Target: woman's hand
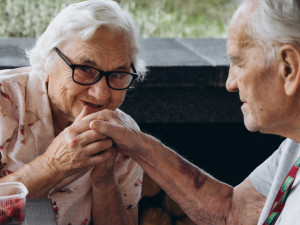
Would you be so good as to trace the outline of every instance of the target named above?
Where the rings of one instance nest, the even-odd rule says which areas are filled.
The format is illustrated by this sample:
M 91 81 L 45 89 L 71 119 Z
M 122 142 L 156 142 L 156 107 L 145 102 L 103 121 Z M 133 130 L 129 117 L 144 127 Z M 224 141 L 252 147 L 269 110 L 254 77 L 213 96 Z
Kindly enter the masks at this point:
M 90 129 L 89 124 L 91 120 L 95 119 L 96 114 L 92 114 L 88 116 L 88 112 L 85 107 L 80 114 L 76 119 L 71 126 L 68 127 L 56 137 L 47 150 L 44 154 L 45 160 L 52 169 L 66 177 L 78 172 L 82 169 L 90 166 L 94 166 L 98 164 L 106 163 L 108 153 L 104 152 L 112 147 L 112 140 Z
M 96 165 L 91 168 L 90 176 L 91 180 L 91 183 L 94 189 L 96 188 L 100 190 L 100 189 L 111 186 L 111 184 L 117 183 L 116 182 L 114 174 L 115 162 L 118 153 L 113 147 L 111 148 L 100 153 L 103 158 L 103 161 L 99 164 Z

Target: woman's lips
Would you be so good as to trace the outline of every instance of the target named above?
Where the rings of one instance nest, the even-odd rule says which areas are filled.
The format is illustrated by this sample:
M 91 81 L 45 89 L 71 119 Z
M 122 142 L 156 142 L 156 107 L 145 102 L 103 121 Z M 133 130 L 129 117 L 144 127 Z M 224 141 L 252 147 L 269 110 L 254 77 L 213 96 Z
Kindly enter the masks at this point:
M 83 102 L 84 104 L 90 107 L 95 108 L 101 108 L 102 106 L 103 105 L 98 105 L 87 102 Z

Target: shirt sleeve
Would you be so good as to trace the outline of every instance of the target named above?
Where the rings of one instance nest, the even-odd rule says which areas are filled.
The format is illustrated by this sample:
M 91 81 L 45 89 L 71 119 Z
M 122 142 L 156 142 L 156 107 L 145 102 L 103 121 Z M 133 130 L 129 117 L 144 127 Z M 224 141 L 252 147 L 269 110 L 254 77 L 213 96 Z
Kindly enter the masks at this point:
M 267 197 L 270 191 L 275 176 L 277 172 L 279 163 L 282 153 L 285 148 L 285 147 L 287 140 L 287 138 L 274 153 L 260 165 L 250 174 L 250 180 L 254 188 L 257 190 L 266 197 Z

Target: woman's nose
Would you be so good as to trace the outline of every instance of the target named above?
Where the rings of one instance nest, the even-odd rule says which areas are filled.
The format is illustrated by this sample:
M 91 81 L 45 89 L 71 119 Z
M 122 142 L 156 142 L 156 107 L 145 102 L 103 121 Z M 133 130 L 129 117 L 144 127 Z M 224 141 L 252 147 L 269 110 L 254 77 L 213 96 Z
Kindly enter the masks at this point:
M 88 91 L 89 95 L 93 96 L 95 99 L 100 101 L 102 100 L 106 100 L 110 95 L 110 89 L 108 85 L 107 84 L 105 76 L 103 76 L 99 81 L 91 86 Z
M 238 91 L 237 80 L 237 76 L 236 78 L 235 72 L 234 74 L 231 68 L 230 68 L 228 76 L 226 83 L 226 89 L 230 92 L 234 92 Z

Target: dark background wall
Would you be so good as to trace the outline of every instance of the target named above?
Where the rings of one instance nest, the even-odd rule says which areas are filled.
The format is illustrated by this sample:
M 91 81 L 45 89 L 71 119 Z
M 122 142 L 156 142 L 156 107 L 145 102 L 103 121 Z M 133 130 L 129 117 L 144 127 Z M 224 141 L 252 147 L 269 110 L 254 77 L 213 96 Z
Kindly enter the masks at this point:
M 268 157 L 279 145 L 284 139 L 274 135 L 264 135 L 257 133 L 251 133 L 245 129 L 243 123 L 196 123 L 192 124 L 172 123 L 170 124 L 140 124 L 142 130 L 157 137 L 161 140 L 168 146 L 172 148 L 189 160 L 216 178 L 232 185 L 236 185 L 243 181 L 249 174 L 256 167 Z

